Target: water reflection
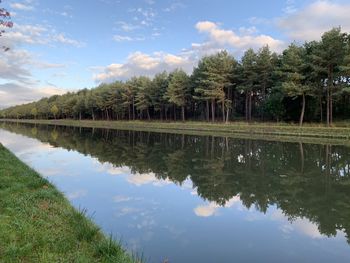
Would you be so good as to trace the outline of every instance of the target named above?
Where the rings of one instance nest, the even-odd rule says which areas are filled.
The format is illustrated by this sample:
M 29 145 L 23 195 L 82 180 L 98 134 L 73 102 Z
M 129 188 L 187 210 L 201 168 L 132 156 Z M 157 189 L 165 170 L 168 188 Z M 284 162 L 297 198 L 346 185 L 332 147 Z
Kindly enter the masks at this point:
M 330 259 L 342 262 L 350 259 L 350 250 L 336 243 L 336 249 L 328 243 L 322 243 L 329 237 L 336 237 L 349 241 L 350 227 L 350 149 L 343 146 L 246 140 L 208 136 L 193 136 L 117 130 L 7 124 L 2 124 L 2 128 L 11 132 L 38 139 L 44 143 L 36 151 L 52 146 L 79 152 L 95 160 L 96 172 L 104 172 L 116 177 L 126 175 L 125 180 L 128 186 L 119 184 L 127 190 L 113 195 L 109 205 L 115 208 L 112 212 L 104 212 L 100 219 L 108 230 L 112 230 L 113 219 L 108 222 L 103 216 L 112 216 L 117 220 L 125 220 L 125 225 L 128 229 L 128 245 L 135 248 L 141 248 L 153 259 L 160 259 L 160 255 L 165 255 L 176 260 L 172 262 L 192 262 L 200 257 L 201 262 L 216 262 L 231 261 L 232 254 L 226 251 L 234 251 L 238 261 L 257 260 L 262 254 L 265 261 L 277 262 L 278 254 L 284 255 L 288 250 L 291 255 L 285 255 L 286 262 L 318 260 L 325 262 Z M 76 189 L 66 196 L 71 200 L 87 197 L 92 195 L 85 189 Z M 206 232 L 210 235 L 212 257 L 204 254 L 203 248 L 208 246 Z M 271 249 L 262 237 L 266 238 L 275 250 L 276 258 L 271 255 L 263 254 Z M 298 233 L 306 236 L 321 243 L 304 243 Z M 236 251 L 230 246 L 230 242 L 234 242 L 237 250 L 252 251 L 252 255 L 243 254 Z M 48 167 L 48 174 L 54 176 L 56 167 Z M 184 197 L 177 191 L 186 191 L 191 194 Z M 165 240 L 174 247 L 166 247 L 161 240 Z M 101 185 L 98 193 L 103 194 L 105 185 Z M 238 237 L 226 237 L 226 231 Z M 195 196 L 205 201 L 194 201 Z M 166 186 L 166 191 L 156 190 Z M 198 256 L 201 250 L 204 257 Z M 277 228 L 281 234 L 275 234 Z M 52 148 L 48 152 L 56 152 Z M 138 236 L 142 229 L 142 237 Z M 64 165 L 65 159 L 59 165 Z M 189 229 L 193 226 L 196 231 Z M 230 213 L 231 218 L 225 214 Z M 175 243 L 168 241 L 174 239 Z

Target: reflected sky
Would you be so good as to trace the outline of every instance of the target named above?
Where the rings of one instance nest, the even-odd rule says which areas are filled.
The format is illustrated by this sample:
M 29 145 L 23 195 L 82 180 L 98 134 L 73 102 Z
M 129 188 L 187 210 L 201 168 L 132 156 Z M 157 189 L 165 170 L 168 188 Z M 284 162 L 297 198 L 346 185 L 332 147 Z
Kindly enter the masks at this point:
M 334 235 L 328 236 L 321 233 L 312 216 L 287 216 L 282 205 L 272 200 L 268 200 L 269 205 L 264 213 L 256 205 L 247 206 L 246 199 L 255 198 L 253 189 L 232 196 L 222 204 L 220 197 L 217 201 L 203 197 L 203 188 L 207 183 L 192 182 L 193 176 L 183 163 L 178 163 L 179 169 L 178 173 L 183 173 L 181 181 L 172 180 L 170 176 L 159 177 L 158 173 L 147 167 L 142 172 L 126 165 L 117 166 L 110 162 L 102 162 L 100 156 L 91 153 L 75 150 L 74 147 L 61 146 L 59 141 L 48 142 L 26 127 L 29 133 L 11 132 L 7 129 L 0 129 L 0 142 L 14 153 L 22 160 L 52 182 L 71 202 L 77 208 L 86 208 L 88 212 L 106 234 L 111 234 L 122 242 L 129 250 L 141 253 L 151 262 L 162 262 L 167 259 L 171 262 L 344 262 L 350 262 L 350 249 L 345 232 L 337 228 Z M 247 157 L 258 151 L 226 156 L 238 163 L 244 162 Z M 200 165 L 203 172 L 218 169 L 196 161 L 194 156 L 192 162 Z M 348 172 L 344 163 L 338 174 L 345 176 Z M 279 174 L 282 181 L 291 174 L 287 170 L 285 174 Z M 221 152 L 214 150 L 214 158 L 221 158 Z M 299 172 L 301 161 L 291 170 Z M 305 155 L 311 154 L 312 148 L 305 147 Z M 183 153 L 176 151 L 170 154 L 172 158 Z M 63 132 L 58 132 L 60 137 L 65 136 Z M 339 157 L 335 151 L 334 158 Z M 122 148 L 113 150 L 118 152 Z M 212 189 L 205 189 L 211 193 Z M 169 158 L 166 162 L 173 161 Z M 246 196 L 251 191 L 251 196 Z M 82 131 L 71 131 L 77 133 Z

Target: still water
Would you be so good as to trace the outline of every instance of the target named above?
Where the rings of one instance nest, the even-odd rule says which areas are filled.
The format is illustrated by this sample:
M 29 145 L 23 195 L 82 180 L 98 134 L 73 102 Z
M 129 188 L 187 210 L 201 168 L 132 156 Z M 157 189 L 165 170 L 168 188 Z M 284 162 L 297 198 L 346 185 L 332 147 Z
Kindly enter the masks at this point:
M 142 253 L 149 262 L 189 263 L 246 262 L 350 262 L 350 148 L 343 146 L 277 142 L 204 136 L 195 136 L 146 132 L 12 124 L 0 124 L 0 142 L 25 162 L 51 181 L 77 208 L 85 208 L 104 232 L 122 240 L 123 245 L 131 251 Z

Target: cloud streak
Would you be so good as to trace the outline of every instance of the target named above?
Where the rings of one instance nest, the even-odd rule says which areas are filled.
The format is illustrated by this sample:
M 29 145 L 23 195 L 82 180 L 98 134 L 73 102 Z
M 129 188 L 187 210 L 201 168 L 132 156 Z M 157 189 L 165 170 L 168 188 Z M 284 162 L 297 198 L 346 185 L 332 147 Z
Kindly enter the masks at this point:
M 277 19 L 277 26 L 292 40 L 307 41 L 314 40 L 318 40 L 323 33 L 334 27 L 342 26 L 342 30 L 349 32 L 350 30 L 350 21 L 349 17 L 350 9 L 350 4 L 341 4 L 328 1 L 317 1 L 299 10 L 292 12 L 281 18 Z
M 0 84 L 0 108 L 8 107 L 16 104 L 20 104 L 29 103 L 40 99 L 43 97 L 48 97 L 54 95 L 61 95 L 68 91 L 48 86 L 47 87 L 31 88 L 19 84 L 13 83 L 6 83 L 4 84 Z

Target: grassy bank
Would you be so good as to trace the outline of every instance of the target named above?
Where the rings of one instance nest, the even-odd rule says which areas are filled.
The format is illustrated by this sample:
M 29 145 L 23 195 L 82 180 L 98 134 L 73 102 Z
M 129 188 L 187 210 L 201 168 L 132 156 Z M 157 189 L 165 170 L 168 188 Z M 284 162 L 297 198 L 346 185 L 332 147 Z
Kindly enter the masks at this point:
M 63 196 L 50 183 L 24 164 L 0 144 L 0 262 L 126 262 L 136 262 L 117 244 L 103 235 L 98 228 L 88 219 L 83 212 L 76 211 Z
M 218 123 L 194 122 L 171 122 L 149 121 L 100 121 L 84 120 L 80 121 L 76 120 L 64 119 L 62 120 L 1 120 L 4 121 L 57 125 L 81 127 L 110 128 L 108 129 L 126 129 L 148 131 L 193 134 L 198 134 L 218 136 L 224 136 L 261 139 L 270 139 L 272 140 L 279 139 L 287 141 L 295 141 L 301 139 L 305 141 L 316 142 L 324 141 L 325 142 L 350 143 L 350 123 L 337 123 L 332 127 L 327 127 L 317 124 L 307 124 L 302 127 L 291 124 L 263 123 L 254 123 L 248 124 L 244 122 Z

